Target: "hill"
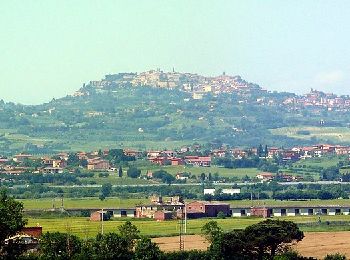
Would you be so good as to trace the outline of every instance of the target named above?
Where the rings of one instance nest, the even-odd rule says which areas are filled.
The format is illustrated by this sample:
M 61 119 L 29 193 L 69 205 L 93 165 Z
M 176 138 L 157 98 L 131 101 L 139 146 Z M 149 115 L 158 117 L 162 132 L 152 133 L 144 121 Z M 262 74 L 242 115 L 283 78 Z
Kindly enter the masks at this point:
M 73 95 L 58 99 L 36 106 L 26 106 L 18 104 L 0 102 L 0 153 L 6 153 L 24 151 L 35 153 L 43 153 L 64 150 L 89 150 L 113 147 L 133 147 L 139 149 L 174 148 L 195 143 L 199 143 L 218 148 L 224 143 L 233 146 L 255 146 L 261 143 L 273 146 L 288 146 L 301 144 L 305 145 L 322 141 L 334 142 L 339 140 L 319 140 L 304 129 L 332 126 L 332 129 L 341 127 L 342 131 L 346 131 L 349 118 L 347 109 L 330 109 L 326 106 L 299 106 L 296 101 L 292 105 L 285 102 L 291 99 L 299 100 L 299 97 L 291 93 L 281 93 L 264 91 L 258 85 L 246 82 L 239 77 L 230 77 L 235 81 L 240 82 L 239 87 L 224 87 L 218 83 L 208 91 L 204 91 L 201 81 L 197 82 L 184 78 L 181 84 L 190 84 L 191 88 L 186 90 L 179 85 L 171 87 L 167 78 L 167 88 L 156 85 L 134 85 L 129 82 L 119 81 L 120 77 L 107 75 L 105 79 L 97 83 L 93 81 L 85 85 Z M 301 128 L 289 137 L 282 131 L 291 127 Z M 213 78 L 207 81 L 206 89 L 213 84 Z

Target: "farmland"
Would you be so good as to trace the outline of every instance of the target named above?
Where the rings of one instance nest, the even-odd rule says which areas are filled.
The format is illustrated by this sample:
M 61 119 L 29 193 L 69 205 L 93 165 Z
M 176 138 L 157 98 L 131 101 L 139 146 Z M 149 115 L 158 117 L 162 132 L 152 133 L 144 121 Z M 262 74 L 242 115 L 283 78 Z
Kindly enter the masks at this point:
M 286 136 L 292 138 L 304 140 L 311 140 L 312 138 L 316 138 L 323 142 L 346 143 L 350 143 L 350 129 L 346 127 L 321 127 L 299 126 L 294 127 L 286 127 L 271 129 L 270 132 L 275 135 Z M 300 134 L 299 135 L 300 131 L 304 131 L 309 134 Z
M 250 177 L 254 177 L 260 172 L 258 169 L 254 168 L 243 168 L 231 169 L 214 166 L 208 167 L 202 167 L 180 166 L 165 166 L 161 167 L 157 166 L 153 166 L 149 167 L 144 167 L 143 170 L 146 171 L 146 169 L 150 169 L 154 171 L 162 169 L 175 176 L 177 173 L 182 172 L 186 172 L 190 173 L 195 176 L 199 176 L 202 173 L 209 174 L 207 173 L 215 174 L 213 173 L 218 173 L 220 177 L 234 177 L 241 178 L 246 176 L 246 175 Z
M 55 232 L 53 231 L 68 232 L 83 237 L 89 237 L 94 236 L 101 231 L 101 222 L 93 222 L 85 217 L 67 217 L 63 218 L 28 218 L 28 226 L 34 226 L 39 225 L 43 227 L 43 232 Z M 166 221 L 162 221 L 158 222 L 150 219 L 130 219 L 138 228 L 142 235 L 152 236 L 151 237 L 176 235 L 179 231 L 178 220 Z M 237 218 L 215 219 L 224 230 L 241 229 L 253 224 L 261 221 L 261 218 L 254 218 Z M 200 234 L 202 225 L 213 219 L 196 219 L 194 220 L 188 220 L 187 231 L 188 234 Z M 104 232 L 116 232 L 118 226 L 123 224 L 126 220 L 111 220 L 103 222 L 103 228 Z M 346 230 L 350 230 L 350 226 L 348 225 L 337 227 L 323 225 L 319 227 L 305 227 L 304 229 L 308 231 L 318 230 L 319 231 Z M 298 217 L 284 217 L 280 219 L 291 220 L 297 223 L 313 223 L 318 220 L 318 216 L 302 216 Z M 350 216 L 338 215 L 340 216 L 322 216 L 322 221 L 350 221 Z

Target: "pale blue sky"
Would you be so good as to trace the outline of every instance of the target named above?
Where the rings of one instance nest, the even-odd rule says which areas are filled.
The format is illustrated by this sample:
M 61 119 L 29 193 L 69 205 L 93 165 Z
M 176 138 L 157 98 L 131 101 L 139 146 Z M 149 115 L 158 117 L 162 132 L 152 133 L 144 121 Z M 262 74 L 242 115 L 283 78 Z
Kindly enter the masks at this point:
M 304 93 L 312 87 L 322 90 L 350 94 L 350 48 L 350 1 L 306 1 L 282 1 L 278 0 L 238 1 L 171 0 L 144 1 L 140 0 L 128 1 L 103 1 L 73 0 L 67 1 L 39 0 L 13 1 L 0 1 L 0 46 L 1 70 L 0 85 L 1 96 L 4 100 L 32 104 L 48 101 L 74 92 L 85 82 L 102 78 L 105 74 L 128 71 L 138 72 L 160 67 L 164 70 L 188 71 L 208 75 L 217 75 L 224 71 L 228 74 L 239 75 L 268 89 Z

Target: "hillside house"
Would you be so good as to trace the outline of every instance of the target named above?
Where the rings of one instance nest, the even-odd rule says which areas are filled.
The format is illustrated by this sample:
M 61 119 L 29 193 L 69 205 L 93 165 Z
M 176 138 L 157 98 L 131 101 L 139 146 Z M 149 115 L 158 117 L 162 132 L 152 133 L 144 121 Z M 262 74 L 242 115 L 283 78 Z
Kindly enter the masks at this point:
M 88 161 L 87 169 L 90 170 L 108 170 L 110 167 L 110 165 L 108 161 L 107 160 L 97 159 L 98 160 L 93 159 Z
M 13 158 L 13 161 L 18 162 L 22 162 L 26 160 L 27 159 L 32 159 L 33 157 L 32 155 L 28 154 L 17 154 L 19 155 L 15 155 Z
M 258 174 L 257 173 L 256 178 L 262 181 L 269 181 L 273 179 L 274 177 L 275 176 L 271 173 L 265 172 L 263 172 Z
M 201 156 L 186 156 L 185 159 L 186 164 L 195 166 L 206 167 L 210 167 L 211 165 L 211 157 Z

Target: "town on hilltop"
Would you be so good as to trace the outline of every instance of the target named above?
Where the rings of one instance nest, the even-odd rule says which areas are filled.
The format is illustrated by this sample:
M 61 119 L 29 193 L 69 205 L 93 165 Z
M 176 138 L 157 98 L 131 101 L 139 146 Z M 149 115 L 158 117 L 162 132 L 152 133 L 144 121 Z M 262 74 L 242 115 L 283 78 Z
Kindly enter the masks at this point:
M 255 101 L 258 103 L 266 105 L 283 105 L 296 109 L 306 107 L 325 107 L 330 110 L 335 109 L 346 109 L 350 108 L 350 95 L 343 95 L 339 96 L 332 93 L 326 93 L 312 89 L 309 93 L 302 95 L 297 95 L 293 93 L 283 93 L 286 98 L 279 100 L 266 94 L 277 93 L 270 91 L 264 89 L 257 84 L 248 82 L 237 75 L 233 76 L 228 75 L 224 72 L 218 76 L 205 76 L 197 74 L 176 72 L 174 69 L 170 72 L 165 72 L 159 69 L 155 70 L 151 70 L 139 73 L 124 73 L 110 74 L 106 75 L 104 79 L 95 81 L 91 81 L 86 85 L 98 89 L 109 89 L 115 87 L 127 86 L 136 87 L 151 87 L 169 89 L 175 89 L 190 93 L 193 99 L 202 99 L 204 95 L 209 93 L 216 95 L 223 93 L 235 93 L 243 96 L 249 94 L 254 94 L 254 96 L 258 96 Z M 79 96 L 89 95 L 88 90 L 83 87 L 72 95 Z

